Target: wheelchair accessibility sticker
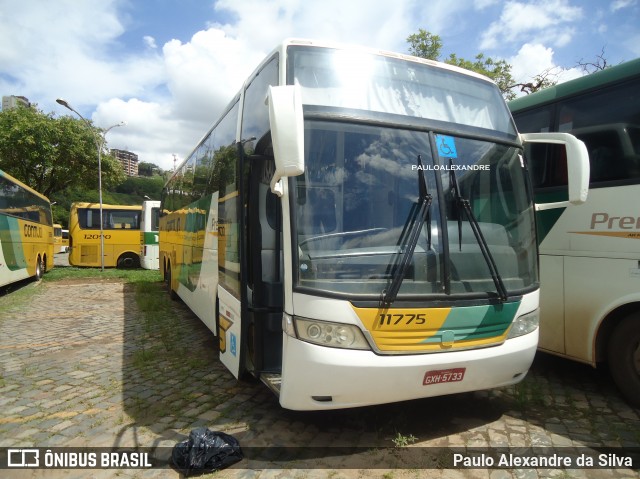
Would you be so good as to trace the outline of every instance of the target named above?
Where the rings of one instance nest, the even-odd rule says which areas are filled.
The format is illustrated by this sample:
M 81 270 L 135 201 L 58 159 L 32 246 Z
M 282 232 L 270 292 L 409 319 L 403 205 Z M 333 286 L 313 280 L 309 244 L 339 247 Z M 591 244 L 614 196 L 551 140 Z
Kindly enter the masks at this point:
M 436 140 L 438 153 L 440 157 L 445 158 L 457 158 L 457 154 L 454 137 L 442 135 L 436 135 Z

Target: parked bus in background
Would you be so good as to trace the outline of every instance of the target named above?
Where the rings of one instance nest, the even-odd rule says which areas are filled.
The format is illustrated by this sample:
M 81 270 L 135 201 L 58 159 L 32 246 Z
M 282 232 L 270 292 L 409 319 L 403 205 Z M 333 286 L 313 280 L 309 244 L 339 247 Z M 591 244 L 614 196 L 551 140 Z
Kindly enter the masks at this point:
M 590 189 L 587 203 L 581 207 L 538 212 L 537 220 L 540 246 L 541 306 L 540 349 L 548 352 L 593 365 L 607 362 L 616 384 L 630 403 L 640 407 L 640 87 L 640 58 L 545 90 L 513 101 L 509 104 L 519 130 L 523 132 L 570 132 L 585 142 L 590 156 Z M 562 198 L 567 184 L 566 161 L 554 148 L 538 147 L 528 155 L 536 201 L 555 201 Z
M 66 253 L 68 249 L 68 230 L 63 230 L 62 225 L 58 224 L 53 224 L 53 234 L 54 250 L 54 254 L 62 253 Z M 67 231 L 66 240 L 65 239 L 64 231 Z
M 62 251 L 66 253 L 70 252 L 69 251 L 69 233 L 68 229 L 62 229 Z
M 135 268 L 140 266 L 140 223 L 142 206 L 109 205 L 103 204 L 104 267 Z M 69 263 L 73 266 L 80 266 L 101 267 L 100 251 L 101 247 L 100 234 L 100 214 L 99 203 L 72 203 L 70 211 L 69 228 Z
M 158 234 L 160 201 L 149 201 L 143 201 L 142 208 L 140 234 L 140 242 L 141 246 L 140 257 L 140 263 L 143 268 L 148 269 L 159 269 L 159 252 L 158 245 L 159 241 Z
M 399 54 L 289 40 L 278 47 L 261 63 L 219 119 L 164 186 L 160 222 L 160 267 L 172 296 L 178 295 L 219 338 L 220 359 L 236 377 L 249 373 L 263 380 L 278 396 L 282 407 L 299 410 L 346 408 L 511 385 L 525 377 L 536 352 L 539 292 L 533 197 L 519 135 L 497 86 L 485 77 L 447 65 Z M 529 135 L 530 141 L 550 140 L 566 144 L 571 172 L 570 201 L 578 204 L 586 199 L 588 166 L 584 145 L 569 135 Z
M 0 169 L 0 287 L 8 284 L 32 277 L 39 280 L 45 272 L 53 267 L 54 248 L 53 243 L 53 228 L 51 206 L 47 198 L 11 176 Z

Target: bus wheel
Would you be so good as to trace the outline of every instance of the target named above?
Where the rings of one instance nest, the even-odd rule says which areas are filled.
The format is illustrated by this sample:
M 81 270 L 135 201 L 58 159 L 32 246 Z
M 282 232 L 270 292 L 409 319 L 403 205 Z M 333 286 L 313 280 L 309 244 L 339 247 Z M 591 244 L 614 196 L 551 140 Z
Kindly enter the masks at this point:
M 165 274 L 169 296 L 171 300 L 177 300 L 178 297 L 176 292 L 173 290 L 172 285 L 172 276 L 171 263 L 168 263 L 166 267 L 166 272 Z
M 39 255 L 36 260 L 35 271 L 35 277 L 36 281 L 40 281 L 42 279 L 43 273 L 43 264 L 42 259 Z
M 121 269 L 129 269 L 138 268 L 140 265 L 139 256 L 129 253 L 127 253 L 122 255 L 118 258 L 117 267 Z
M 611 374 L 617 386 L 630 404 L 636 407 L 640 407 L 640 315 L 637 313 L 627 317 L 620 322 L 612 334 L 608 346 L 608 357 Z

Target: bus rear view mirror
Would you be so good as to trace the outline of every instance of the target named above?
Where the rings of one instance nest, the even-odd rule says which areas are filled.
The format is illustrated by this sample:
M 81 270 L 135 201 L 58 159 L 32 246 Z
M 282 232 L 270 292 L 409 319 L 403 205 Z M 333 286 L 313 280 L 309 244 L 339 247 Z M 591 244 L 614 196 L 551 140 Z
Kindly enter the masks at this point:
M 586 201 L 588 193 L 589 184 L 590 166 L 588 152 L 585 144 L 574 136 L 567 133 L 546 132 L 544 133 L 531 133 L 521 134 L 520 136 L 523 143 L 544 143 L 549 144 L 564 145 L 566 152 L 568 187 L 568 201 L 564 201 L 549 203 L 536 203 L 536 210 L 543 210 L 582 204 Z
M 304 174 L 304 127 L 301 94 L 299 86 L 295 85 L 287 85 L 285 86 L 270 86 L 267 99 L 269 110 L 269 116 L 273 149 L 275 160 L 275 171 L 270 183 L 271 191 L 279 197 L 283 192 L 282 178 Z

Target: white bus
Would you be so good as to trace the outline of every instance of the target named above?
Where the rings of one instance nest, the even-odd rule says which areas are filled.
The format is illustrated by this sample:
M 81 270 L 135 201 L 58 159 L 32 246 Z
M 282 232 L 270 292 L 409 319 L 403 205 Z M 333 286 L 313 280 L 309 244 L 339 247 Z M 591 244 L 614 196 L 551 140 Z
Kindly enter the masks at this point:
M 261 379 L 277 394 L 282 407 L 298 410 L 346 408 L 511 385 L 525 378 L 537 348 L 539 283 L 533 197 L 520 137 L 497 86 L 486 78 L 451 66 L 398 54 L 304 41 L 286 41 L 273 51 L 255 70 L 215 124 L 170 178 L 163 190 L 160 223 L 160 267 L 172 296 L 178 295 L 219 338 L 220 359 L 236 377 L 249 373 Z M 588 169 L 585 146 L 570 135 L 548 134 L 526 139 L 565 143 L 572 174 L 567 199 L 574 204 L 586 200 Z
M 540 246 L 541 306 L 540 348 L 548 352 L 593 365 L 607 362 L 617 386 L 632 405 L 640 405 L 640 58 L 548 89 L 511 102 L 510 107 L 519 130 L 523 132 L 569 131 L 587 144 L 591 162 L 589 195 L 587 203 L 581 207 L 539 212 L 537 219 Z M 529 156 L 537 201 L 554 201 L 563 197 L 567 183 L 566 161 L 552 148 L 539 148 Z
M 159 248 L 158 250 L 159 236 L 158 232 L 159 224 L 159 215 L 160 201 L 153 201 L 149 200 L 143 202 L 142 207 L 140 230 L 141 247 L 140 256 L 140 264 L 143 269 L 159 269 Z

